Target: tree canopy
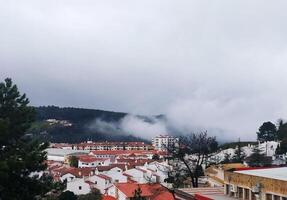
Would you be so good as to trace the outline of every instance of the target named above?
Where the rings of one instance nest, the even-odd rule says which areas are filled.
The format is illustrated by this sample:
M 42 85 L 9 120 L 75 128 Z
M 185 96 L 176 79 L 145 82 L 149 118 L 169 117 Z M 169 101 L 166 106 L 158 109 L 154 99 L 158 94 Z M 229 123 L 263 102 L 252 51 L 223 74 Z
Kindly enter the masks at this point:
M 61 193 L 59 197 L 58 196 L 58 200 L 77 200 L 78 198 L 73 192 L 69 191 L 64 191 L 66 192 Z
M 169 177 L 168 180 L 173 183 L 175 187 L 181 186 L 183 182 L 190 180 L 193 187 L 198 187 L 198 178 L 203 175 L 202 165 L 207 162 L 207 158 L 209 157 L 211 153 L 217 151 L 218 145 L 215 137 L 209 137 L 206 132 L 202 132 L 198 134 L 190 134 L 179 138 L 178 143 L 176 143 L 170 147 L 167 147 L 167 151 L 169 152 L 170 156 L 170 163 L 173 167 L 173 171 L 169 173 Z
M 276 150 L 276 154 L 278 155 L 282 154 L 286 154 L 287 152 L 287 138 L 285 139 L 283 139 L 280 143 Z
M 271 165 L 271 161 L 272 161 L 271 157 L 269 157 L 265 156 L 259 148 L 260 147 L 256 146 L 253 149 L 253 150 L 252 154 L 248 157 L 246 159 L 247 164 L 252 167 L 262 167 Z
M 142 196 L 142 191 L 140 187 L 138 185 L 138 187 L 134 192 L 134 196 L 130 199 L 133 200 L 146 200 L 147 198 Z
M 70 156 L 69 159 L 69 165 L 72 167 L 78 168 L 78 164 L 79 160 L 77 156 Z
M 37 195 L 41 195 L 45 193 L 49 190 L 50 182 L 45 176 L 40 177 L 36 173 L 46 169 L 44 162 L 46 158 L 46 154 L 43 150 L 47 148 L 47 144 L 38 142 L 25 137 L 25 133 L 29 128 L 34 119 L 34 109 L 28 105 L 29 101 L 25 94 L 20 94 L 16 85 L 8 77 L 5 81 L 0 83 L 0 199 L 11 200 L 21 199 L 24 200 L 31 200 L 35 199 Z
M 78 196 L 78 200 L 100 200 L 102 199 L 102 195 L 100 191 L 97 189 L 93 189 L 92 192 L 84 195 L 80 195 Z
M 285 139 L 287 139 L 287 123 L 285 122 L 281 119 L 279 120 L 278 121 L 278 125 L 277 136 L 278 140 L 282 140 L 281 141 Z
M 274 141 L 276 138 L 277 132 L 276 125 L 269 121 L 268 122 L 264 122 L 259 128 L 259 129 L 257 133 L 257 137 L 260 142 L 270 141 Z
M 236 163 L 243 163 L 246 156 L 245 152 L 243 151 L 241 141 L 239 140 L 236 147 L 233 157 L 231 158 L 231 162 Z

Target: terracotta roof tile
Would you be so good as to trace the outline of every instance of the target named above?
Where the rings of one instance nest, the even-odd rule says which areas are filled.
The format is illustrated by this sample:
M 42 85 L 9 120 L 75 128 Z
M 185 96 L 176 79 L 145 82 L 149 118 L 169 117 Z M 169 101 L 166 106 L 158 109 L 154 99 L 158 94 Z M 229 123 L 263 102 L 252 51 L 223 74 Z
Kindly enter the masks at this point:
M 97 158 L 93 156 L 89 156 L 85 155 L 86 156 L 81 156 L 79 157 L 79 161 L 83 162 L 92 163 L 90 162 L 103 161 L 108 160 L 108 158 Z
M 110 180 L 112 178 L 108 176 L 103 174 L 97 174 L 99 175 L 95 175 L 101 178 L 106 180 Z
M 102 198 L 102 200 L 115 200 L 117 199 L 113 197 L 108 195 L 103 195 Z
M 170 192 L 165 188 L 159 184 L 147 184 L 129 183 L 119 183 L 115 185 L 117 186 L 116 187 L 128 197 L 133 197 L 134 195 L 135 190 L 138 189 L 139 186 L 142 192 L 141 196 L 142 195 L 144 197 L 150 197 L 150 200 L 174 200 L 174 198 L 171 192 Z

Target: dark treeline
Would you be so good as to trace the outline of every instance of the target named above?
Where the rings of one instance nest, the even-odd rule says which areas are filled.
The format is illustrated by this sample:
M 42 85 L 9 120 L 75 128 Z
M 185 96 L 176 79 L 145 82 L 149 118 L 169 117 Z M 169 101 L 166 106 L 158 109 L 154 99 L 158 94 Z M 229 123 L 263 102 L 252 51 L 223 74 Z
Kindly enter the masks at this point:
M 226 149 L 231 148 L 235 149 L 238 145 L 238 142 L 232 142 L 228 143 L 225 143 L 219 146 L 219 149 L 223 150 Z M 255 145 L 258 143 L 255 141 L 242 141 L 240 142 L 241 146 Z
M 35 108 L 37 113 L 37 120 L 55 119 L 62 120 L 68 120 L 72 122 L 73 123 L 83 123 L 88 122 L 97 118 L 107 122 L 111 122 L 118 121 L 125 117 L 127 113 L 116 112 L 99 110 L 91 109 L 77 108 L 69 107 L 65 107 L 61 108 L 56 106 L 40 106 L 42 107 L 37 107 Z
M 126 113 L 115 112 L 107 111 L 90 109 L 76 108 L 68 107 L 62 108 L 55 106 L 43 106 L 39 107 L 35 107 L 36 113 L 36 120 L 31 127 L 27 133 L 38 139 L 46 141 L 55 142 L 63 142 L 76 143 L 85 141 L 89 140 L 98 141 L 146 141 L 141 138 L 136 137 L 131 135 L 127 135 L 119 130 L 115 132 L 109 132 L 101 130 L 89 128 L 89 125 L 97 119 L 101 120 L 108 123 L 118 123 L 128 114 Z M 46 121 L 47 119 L 66 120 L 72 124 L 72 126 L 64 126 L 60 124 L 55 124 L 51 125 Z
M 283 154 L 287 153 L 287 122 L 286 122 L 281 119 L 280 118 L 277 122 L 277 124 L 275 124 L 269 121 L 268 122 L 264 122 L 259 128 L 257 133 L 257 137 L 258 141 L 262 142 L 271 141 L 278 141 L 280 145 L 279 146 L 276 150 L 276 153 L 279 154 Z

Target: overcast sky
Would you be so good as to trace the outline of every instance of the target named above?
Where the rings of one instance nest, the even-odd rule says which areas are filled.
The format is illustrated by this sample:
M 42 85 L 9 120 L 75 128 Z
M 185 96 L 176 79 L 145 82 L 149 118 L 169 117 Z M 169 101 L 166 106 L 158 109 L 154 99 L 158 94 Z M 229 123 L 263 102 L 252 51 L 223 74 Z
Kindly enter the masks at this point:
M 275 121 L 279 118 L 287 118 L 287 1 L 240 0 L 236 1 L 224 0 L 194 0 L 146 0 L 142 1 L 130 0 L 106 0 L 102 1 L 92 0 L 38 0 L 30 1 L 0 0 L 0 78 L 11 77 L 23 92 L 27 93 L 33 105 L 51 105 L 84 107 L 144 114 L 166 114 L 172 123 L 185 129 L 194 127 L 221 131 L 233 138 L 254 139 L 256 130 L 263 121 L 270 120 Z

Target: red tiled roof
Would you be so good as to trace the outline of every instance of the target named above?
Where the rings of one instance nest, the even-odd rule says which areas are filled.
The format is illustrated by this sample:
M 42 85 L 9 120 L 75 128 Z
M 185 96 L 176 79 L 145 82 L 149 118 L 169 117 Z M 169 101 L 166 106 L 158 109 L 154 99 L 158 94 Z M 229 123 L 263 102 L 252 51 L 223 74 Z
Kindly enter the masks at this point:
M 175 199 L 171 192 L 167 191 L 157 191 L 159 192 L 158 196 L 156 193 L 154 197 L 151 197 L 151 200 L 175 200 Z
M 108 195 L 103 195 L 102 198 L 102 200 L 115 200 L 117 199 L 113 197 Z
M 90 156 L 84 155 L 86 156 L 81 156 L 79 157 L 79 161 L 84 162 L 90 163 L 93 162 L 100 161 L 104 161 L 108 159 L 109 158 L 98 158 L 91 156 Z
M 70 169 L 70 168 L 62 166 L 57 168 L 53 168 L 50 170 L 52 173 L 56 173 L 61 175 L 65 174 L 66 171 Z
M 139 154 L 144 154 L 142 155 L 150 154 L 154 154 L 158 152 L 154 150 L 95 150 L 91 152 L 93 153 L 91 154 L 98 155 L 122 155 Z
M 146 184 L 127 183 L 119 183 L 115 186 L 128 197 L 133 197 L 134 195 L 135 190 L 138 189 L 139 186 L 141 190 L 142 191 L 141 196 L 146 197 L 148 197 L 152 195 L 151 191 L 146 186 Z
M 99 170 L 97 171 L 108 171 L 114 168 L 119 168 L 123 170 L 124 172 L 125 168 L 125 164 L 111 164 L 108 166 L 99 166 L 95 167 Z
M 104 171 L 108 171 L 113 168 L 115 167 L 111 166 L 97 166 L 96 169 L 97 167 L 98 171 L 103 172 Z
M 80 177 L 93 175 L 93 170 L 94 172 L 95 168 L 74 168 L 70 167 L 72 168 L 66 168 L 60 171 L 61 176 L 62 176 L 69 173 L 72 174 L 77 177 Z
M 68 147 L 72 147 L 73 145 L 72 144 L 64 143 L 51 143 L 50 147 L 53 148 L 59 148 Z
M 146 163 L 154 162 L 152 161 L 154 160 L 146 159 L 129 159 L 119 158 L 121 159 L 116 159 L 118 163 L 127 163 L 131 165 L 135 165 L 136 167 L 136 165 L 140 166 Z
M 114 168 L 115 167 L 117 167 L 123 170 L 123 172 L 126 168 L 126 165 L 124 164 L 114 163 L 116 164 L 110 164 L 110 166 Z
M 165 188 L 159 184 L 146 184 L 128 183 L 120 183 L 116 184 L 116 187 L 128 197 L 133 197 L 134 195 L 135 190 L 138 189 L 139 186 L 142 192 L 141 195 L 144 197 L 150 197 L 151 200 L 174 200 L 174 198 L 171 192 L 170 192 Z
M 84 181 L 87 183 L 91 186 L 92 185 L 94 185 L 94 183 L 90 181 Z
M 106 180 L 110 180 L 112 178 L 108 176 L 103 174 L 97 174 L 99 175 L 95 175 L 101 178 Z
M 134 177 L 130 175 L 128 175 L 130 174 L 123 173 L 123 175 L 129 177 Z
M 134 168 L 144 173 L 148 172 L 147 171 L 143 169 L 139 168 Z
M 145 142 L 90 142 L 86 143 L 88 142 L 84 142 L 77 145 L 80 146 L 122 146 L 120 147 L 125 146 L 152 146 L 152 145 L 144 143 Z

